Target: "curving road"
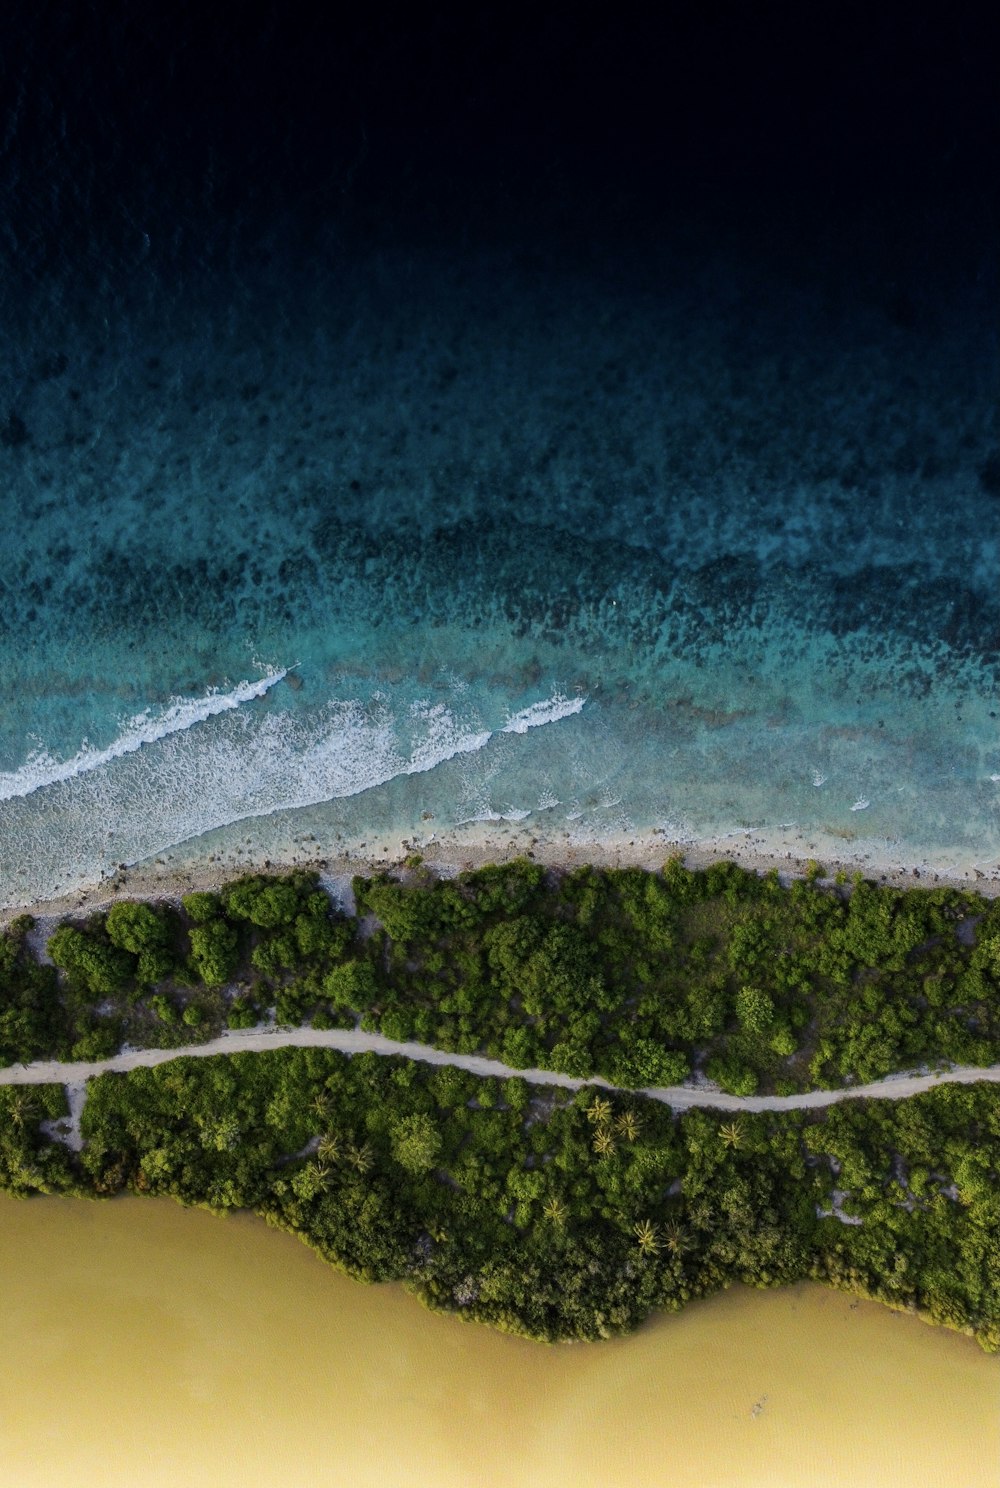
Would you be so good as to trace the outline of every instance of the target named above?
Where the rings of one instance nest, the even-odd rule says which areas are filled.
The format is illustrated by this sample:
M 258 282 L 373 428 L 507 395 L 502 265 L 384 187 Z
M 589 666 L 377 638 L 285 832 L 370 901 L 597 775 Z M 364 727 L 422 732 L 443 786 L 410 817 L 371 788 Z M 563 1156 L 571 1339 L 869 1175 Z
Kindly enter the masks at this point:
M 378 1034 L 356 1030 L 279 1029 L 230 1031 L 211 1041 L 178 1049 L 154 1049 L 126 1052 L 96 1063 L 42 1061 L 0 1069 L 0 1085 L 61 1084 L 82 1091 L 86 1081 L 102 1074 L 158 1065 L 182 1057 L 203 1057 L 295 1047 L 330 1048 L 350 1055 L 369 1051 L 382 1056 L 396 1055 L 431 1064 L 452 1065 L 480 1076 L 509 1077 L 520 1076 L 531 1084 L 557 1086 L 572 1090 L 592 1085 L 615 1091 L 621 1089 L 598 1077 L 585 1080 L 546 1070 L 519 1070 L 487 1057 L 452 1053 L 417 1043 L 395 1041 Z M 678 1110 L 706 1108 L 737 1112 L 820 1108 L 851 1098 L 903 1099 L 948 1083 L 1000 1082 L 1000 1064 L 984 1068 L 958 1067 L 936 1073 L 894 1075 L 867 1085 L 815 1091 L 789 1096 L 734 1096 L 705 1084 L 643 1089 L 639 1093 Z

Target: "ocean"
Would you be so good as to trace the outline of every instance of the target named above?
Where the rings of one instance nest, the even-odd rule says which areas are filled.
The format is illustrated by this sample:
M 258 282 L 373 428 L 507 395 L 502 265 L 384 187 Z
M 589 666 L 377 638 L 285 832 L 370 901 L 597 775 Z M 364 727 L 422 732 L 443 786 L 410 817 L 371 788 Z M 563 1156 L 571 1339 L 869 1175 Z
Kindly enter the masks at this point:
M 168 122 L 105 177 L 94 139 L 124 136 L 137 104 L 108 103 L 111 121 L 65 133 L 95 60 L 84 41 L 75 55 L 84 77 L 60 118 L 60 94 L 37 57 L 22 62 L 24 109 L 55 99 L 21 135 L 9 109 L 0 282 L 0 905 L 29 904 L 104 880 L 124 865 L 378 855 L 401 842 L 432 857 L 450 833 L 500 847 L 513 829 L 581 852 L 654 834 L 665 846 L 748 841 L 852 863 L 994 873 L 1000 860 L 1000 355 L 996 211 L 962 181 L 887 203 L 871 192 L 840 217 L 812 194 L 758 197 L 752 181 L 724 194 L 650 192 L 600 183 L 505 192 L 500 166 L 412 167 L 406 192 L 348 109 L 334 186 L 276 185 L 238 179 L 245 157 L 208 137 L 195 169 Z M 206 185 L 210 145 L 228 157 L 228 194 L 218 203 Z

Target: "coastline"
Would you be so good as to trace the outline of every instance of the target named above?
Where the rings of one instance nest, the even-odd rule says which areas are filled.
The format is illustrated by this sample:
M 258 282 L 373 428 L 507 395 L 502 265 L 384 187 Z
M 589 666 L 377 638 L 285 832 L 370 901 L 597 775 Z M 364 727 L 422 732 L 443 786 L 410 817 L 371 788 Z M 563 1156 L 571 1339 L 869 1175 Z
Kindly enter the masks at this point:
M 524 856 L 552 869 L 639 867 L 653 872 L 678 854 L 689 868 L 701 869 L 726 859 L 760 875 L 776 869 L 784 880 L 805 877 L 811 863 L 821 863 L 824 879 L 842 873 L 899 888 L 947 886 L 974 890 L 985 898 L 1000 897 L 1000 863 L 952 854 L 932 857 L 900 853 L 899 845 L 857 838 L 850 853 L 830 833 L 794 828 L 742 828 L 697 840 L 680 839 L 661 828 L 585 839 L 566 831 L 548 833 L 529 823 L 470 823 L 428 836 L 382 834 L 351 849 L 338 840 L 327 843 L 312 834 L 288 838 L 280 850 L 244 849 L 198 855 L 195 844 L 182 844 L 147 860 L 70 889 L 50 899 L 0 907 L 0 928 L 22 913 L 56 919 L 99 908 L 120 899 L 176 900 L 190 891 L 211 889 L 245 873 L 306 868 L 317 870 L 328 887 L 348 885 L 352 876 L 397 870 L 415 853 L 435 875 L 447 876 Z

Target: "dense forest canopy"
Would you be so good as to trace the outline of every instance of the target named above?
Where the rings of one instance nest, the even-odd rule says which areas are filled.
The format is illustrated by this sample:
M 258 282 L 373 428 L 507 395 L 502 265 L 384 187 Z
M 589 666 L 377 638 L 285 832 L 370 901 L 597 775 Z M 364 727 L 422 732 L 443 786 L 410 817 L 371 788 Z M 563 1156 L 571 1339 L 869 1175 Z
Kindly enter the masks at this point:
M 66 1106 L 62 1087 L 0 1087 L 0 1184 L 16 1193 L 162 1194 L 215 1210 L 250 1208 L 362 1280 L 403 1280 L 426 1304 L 541 1339 L 600 1338 L 628 1330 L 655 1308 L 675 1308 L 737 1280 L 766 1286 L 812 1277 L 898 1306 L 918 1308 L 937 1322 L 972 1331 L 987 1350 L 1000 1348 L 1000 1090 L 991 1085 L 947 1086 L 905 1101 L 852 1101 L 821 1110 L 731 1116 L 707 1109 L 676 1115 L 660 1102 L 588 1088 L 576 1094 L 375 1055 L 287 1049 L 176 1061 L 91 1081 L 82 1121 L 85 1145 L 78 1158 L 50 1134 Z
M 269 1018 L 288 1025 L 355 1026 L 457 1052 L 484 1052 L 515 1068 L 545 1068 L 634 1088 L 676 1084 L 696 1070 L 732 1094 L 785 1093 L 873 1080 L 900 1069 L 956 1063 L 984 1066 L 1000 1060 L 1000 902 L 952 888 L 893 889 L 863 881 L 821 883 L 818 869 L 785 887 L 774 873 L 761 877 L 724 862 L 697 872 L 672 859 L 660 874 L 637 869 L 550 872 L 524 860 L 445 879 L 412 865 L 397 875 L 354 879 L 356 915 L 337 910 L 313 873 L 244 877 L 215 892 L 190 893 L 177 904 L 118 902 L 106 911 L 61 924 L 48 939 L 49 966 L 33 952 L 30 917 L 16 919 L 0 939 L 0 1062 L 103 1058 L 122 1045 L 178 1047 Z

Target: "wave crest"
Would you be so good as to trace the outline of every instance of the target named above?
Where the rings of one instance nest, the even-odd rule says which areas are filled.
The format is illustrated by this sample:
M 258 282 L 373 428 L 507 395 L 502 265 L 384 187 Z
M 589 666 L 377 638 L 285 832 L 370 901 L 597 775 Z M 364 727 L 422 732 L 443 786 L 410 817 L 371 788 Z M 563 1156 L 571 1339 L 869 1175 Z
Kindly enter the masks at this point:
M 289 668 L 266 672 L 258 681 L 243 681 L 226 693 L 213 689 L 199 698 L 175 698 L 160 714 L 147 709 L 127 720 L 111 744 L 102 749 L 90 748 L 85 740 L 77 754 L 60 762 L 43 749 L 35 752 L 14 772 L 0 772 L 0 801 L 27 796 L 42 788 L 75 778 L 176 733 L 182 733 L 213 716 L 239 708 L 242 704 L 260 697 L 287 676 Z
M 15 891 L 19 902 L 48 898 L 66 885 L 67 871 L 79 882 L 94 881 L 119 863 L 137 863 L 206 833 L 248 820 L 355 796 L 400 778 L 431 771 L 457 756 L 472 757 L 503 735 L 518 735 L 580 712 L 584 701 L 556 694 L 509 716 L 505 724 L 489 729 L 467 696 L 453 697 L 448 703 L 386 699 L 329 701 L 316 708 L 245 709 L 239 704 L 261 696 L 287 673 L 278 670 L 226 692 L 173 703 L 155 718 L 150 712 L 129 719 L 118 738 L 104 750 L 83 749 L 62 764 L 37 755 L 4 781 L 0 803 L 0 897 Z M 511 807 L 483 819 L 521 820 L 529 813 Z

